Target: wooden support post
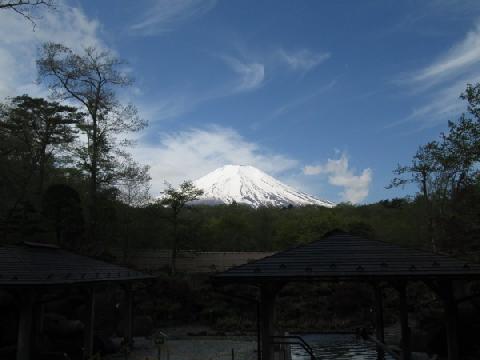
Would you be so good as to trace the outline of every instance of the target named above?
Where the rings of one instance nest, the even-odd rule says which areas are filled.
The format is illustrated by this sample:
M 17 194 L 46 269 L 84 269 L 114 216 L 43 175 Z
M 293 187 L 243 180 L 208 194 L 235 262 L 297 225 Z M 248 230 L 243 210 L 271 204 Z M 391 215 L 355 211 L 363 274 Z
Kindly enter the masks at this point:
M 132 289 L 131 285 L 126 285 L 125 288 L 126 301 L 125 326 L 125 342 L 129 348 L 133 347 L 133 340 L 134 318 L 134 293 Z
M 454 288 L 452 282 L 448 281 L 441 285 L 442 286 L 442 290 L 445 307 L 445 317 L 447 334 L 448 356 L 448 360 L 460 360 L 458 338 L 458 310 L 455 298 Z
M 408 309 L 407 298 L 406 283 L 401 283 L 397 288 L 399 294 L 400 308 L 400 317 L 401 333 L 402 341 L 401 345 L 402 349 L 402 355 L 401 360 L 411 360 L 411 351 L 410 330 L 408 322 Z
M 32 333 L 33 339 L 32 343 L 34 349 L 38 348 L 42 345 L 44 336 L 44 318 L 45 306 L 42 302 L 34 306 L 33 312 L 33 316 L 34 320 Z
M 375 325 L 376 333 L 376 338 L 380 343 L 385 343 L 384 327 L 383 306 L 383 294 L 382 289 L 377 283 L 374 287 L 375 299 L 375 311 L 376 327 Z M 377 345 L 377 355 L 378 359 L 384 359 L 385 352 L 382 347 Z
M 447 280 L 439 282 L 425 282 L 442 300 L 444 304 L 444 309 L 447 340 L 448 356 L 448 360 L 460 360 L 460 350 L 458 342 L 459 337 L 458 334 L 458 311 L 457 302 L 455 296 L 455 291 L 452 280 Z
M 256 309 L 257 335 L 257 360 L 262 360 L 262 356 L 261 351 L 262 347 L 261 342 L 262 342 L 261 325 L 261 302 L 257 301 L 256 305 Z
M 270 284 L 262 284 L 260 291 L 261 302 L 260 306 L 261 320 L 261 338 L 262 344 L 261 348 L 262 354 L 262 360 L 273 360 L 274 354 L 273 348 L 272 337 L 274 334 L 274 321 L 275 313 L 274 308 L 275 302 L 275 298 L 278 288 Z
M 35 295 L 33 291 L 26 291 L 20 296 L 19 303 L 19 321 L 17 343 L 17 353 L 16 360 L 29 360 L 31 351 L 32 339 L 33 310 L 35 298 Z
M 84 335 L 84 353 L 83 355 L 84 359 L 90 359 L 93 354 L 94 337 L 95 311 L 95 290 L 93 287 L 88 289 L 87 293 L 86 310 L 85 324 Z

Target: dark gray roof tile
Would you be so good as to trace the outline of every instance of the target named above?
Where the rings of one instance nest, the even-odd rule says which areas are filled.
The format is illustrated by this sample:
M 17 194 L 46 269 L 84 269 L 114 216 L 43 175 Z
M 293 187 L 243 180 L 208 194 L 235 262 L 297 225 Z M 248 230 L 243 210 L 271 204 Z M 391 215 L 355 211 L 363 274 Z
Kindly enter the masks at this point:
M 125 281 L 146 279 L 152 276 L 124 267 L 64 250 L 54 246 L 48 246 L 32 243 L 25 243 L 21 245 L 14 245 L 0 246 L 0 285 L 47 285 L 81 283 L 107 281 Z
M 437 278 L 480 278 L 480 264 L 470 264 L 452 257 L 433 253 L 427 251 L 409 248 L 381 241 L 371 240 L 345 233 L 336 233 L 308 244 L 283 251 L 253 262 L 232 268 L 215 276 L 216 280 L 229 281 L 243 281 L 250 282 L 276 280 L 307 279 L 315 278 L 329 280 L 357 280 L 403 278 L 416 279 Z

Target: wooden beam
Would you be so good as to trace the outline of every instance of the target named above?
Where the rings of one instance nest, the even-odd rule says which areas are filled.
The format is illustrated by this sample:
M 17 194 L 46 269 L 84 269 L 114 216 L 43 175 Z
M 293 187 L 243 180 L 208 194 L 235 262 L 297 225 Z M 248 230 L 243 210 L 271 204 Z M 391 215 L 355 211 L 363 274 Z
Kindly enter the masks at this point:
M 35 300 L 35 293 L 32 291 L 26 291 L 20 295 L 19 302 L 19 321 L 17 343 L 17 349 L 16 360 L 30 360 L 32 340 L 33 309 Z
M 132 289 L 131 285 L 126 285 L 124 289 L 125 289 L 126 302 L 125 325 L 125 337 L 124 341 L 129 348 L 133 347 L 133 340 L 134 318 L 134 293 Z
M 441 284 L 444 296 L 445 316 L 447 334 L 448 356 L 448 360 L 459 360 L 460 358 L 458 340 L 458 311 L 457 304 L 455 300 L 454 288 L 451 280 Z
M 33 337 L 32 345 L 34 349 L 39 348 L 42 344 L 44 329 L 44 322 L 45 304 L 41 302 L 37 295 L 38 302 L 34 305 L 33 312 L 33 319 L 34 319 L 32 335 Z
M 262 340 L 262 336 L 261 331 L 262 333 L 261 314 L 261 302 L 257 300 L 256 305 L 256 317 L 257 337 L 257 360 L 262 360 L 262 353 L 261 348 L 262 350 L 262 343 L 261 345 Z
M 83 359 L 90 359 L 93 354 L 94 337 L 95 311 L 95 289 L 92 287 L 87 290 L 86 309 L 86 314 L 84 322 L 85 326 L 84 331 L 84 348 Z
M 262 344 L 261 348 L 262 354 L 262 360 L 273 360 L 274 356 L 272 337 L 274 333 L 275 305 L 275 298 L 279 289 L 278 286 L 270 284 L 262 284 L 260 290 L 260 299 L 261 331 L 261 340 Z
M 383 292 L 381 287 L 377 284 L 374 285 L 375 303 L 375 320 L 376 340 L 384 345 L 385 342 L 384 322 L 383 311 Z M 385 354 L 384 348 L 377 343 L 377 355 L 379 359 L 383 359 Z
M 460 349 L 458 343 L 458 302 L 455 297 L 455 291 L 452 280 L 445 280 L 443 281 L 427 283 L 430 287 L 439 297 L 443 301 L 444 307 L 444 316 L 446 329 L 448 360 L 456 360 L 460 359 Z
M 411 342 L 410 337 L 411 337 L 409 325 L 408 320 L 408 311 L 407 294 L 406 283 L 401 283 L 397 288 L 399 294 L 400 310 L 401 339 L 401 346 L 402 350 L 401 359 L 404 360 L 411 360 Z

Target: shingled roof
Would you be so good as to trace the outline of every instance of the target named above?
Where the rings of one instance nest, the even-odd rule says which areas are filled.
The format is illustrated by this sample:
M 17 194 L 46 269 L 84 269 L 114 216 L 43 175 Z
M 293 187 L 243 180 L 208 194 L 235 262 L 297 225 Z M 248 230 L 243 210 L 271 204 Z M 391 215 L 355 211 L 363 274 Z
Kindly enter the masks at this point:
M 417 279 L 430 279 L 480 278 L 480 265 L 467 263 L 458 259 L 421 250 L 404 247 L 385 242 L 368 239 L 350 234 L 336 232 L 309 244 L 286 250 L 250 263 L 232 268 L 215 276 L 216 280 L 230 282 L 248 282 L 252 283 L 275 280 L 303 280 L 313 279 L 334 280 L 348 280 Z
M 139 280 L 153 277 L 152 276 L 133 270 L 103 261 L 73 253 L 54 246 L 32 243 L 24 243 L 20 245 L 14 245 L 0 246 L 0 286 L 5 285 L 49 285 L 83 283 Z

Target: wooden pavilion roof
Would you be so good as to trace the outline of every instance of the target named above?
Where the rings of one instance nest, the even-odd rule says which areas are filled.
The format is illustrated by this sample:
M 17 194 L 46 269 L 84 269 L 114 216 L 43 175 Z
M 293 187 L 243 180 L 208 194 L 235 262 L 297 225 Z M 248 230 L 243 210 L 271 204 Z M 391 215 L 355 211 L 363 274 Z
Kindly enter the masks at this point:
M 150 275 L 103 261 L 73 253 L 50 245 L 31 243 L 24 243 L 20 245 L 12 245 L 0 246 L 0 286 L 45 285 L 53 285 L 119 281 L 131 281 L 152 278 Z
M 451 257 L 422 250 L 414 249 L 376 240 L 372 240 L 346 233 L 336 232 L 308 244 L 289 249 L 250 263 L 232 268 L 215 276 L 215 280 L 225 282 L 242 282 L 253 283 L 273 281 L 308 280 L 314 279 L 323 280 L 350 280 L 354 281 L 385 280 L 428 280 L 480 278 L 480 265 L 470 263 Z

